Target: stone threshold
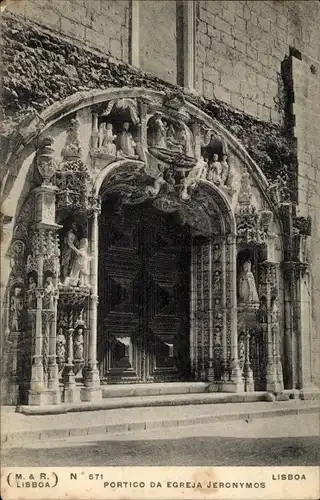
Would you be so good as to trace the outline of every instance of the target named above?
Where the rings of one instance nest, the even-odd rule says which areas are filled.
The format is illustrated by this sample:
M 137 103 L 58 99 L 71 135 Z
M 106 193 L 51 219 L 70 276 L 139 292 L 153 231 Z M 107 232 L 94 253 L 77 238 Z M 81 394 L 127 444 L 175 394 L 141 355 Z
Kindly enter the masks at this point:
M 44 428 L 40 430 L 42 426 L 39 420 L 37 424 L 38 430 L 26 430 L 22 432 L 8 432 L 3 434 L 1 443 L 5 446 L 16 446 L 33 441 L 63 440 L 74 437 L 108 434 L 115 434 L 165 428 L 182 427 L 215 423 L 219 422 L 236 421 L 244 420 L 248 422 L 258 418 L 268 418 L 291 415 L 298 415 L 319 413 L 320 405 L 318 401 L 309 402 L 292 400 L 285 402 L 254 403 L 229 405 L 211 405 L 210 411 L 197 414 L 202 410 L 197 406 L 197 412 L 193 411 L 189 416 L 185 416 L 178 406 L 177 411 L 168 416 L 164 409 L 155 410 L 153 414 L 139 416 L 130 414 L 116 416 L 114 415 L 110 422 L 96 425 L 89 419 L 84 422 L 82 426 L 71 427 L 71 421 L 65 422 L 63 427 L 57 421 L 56 428 Z

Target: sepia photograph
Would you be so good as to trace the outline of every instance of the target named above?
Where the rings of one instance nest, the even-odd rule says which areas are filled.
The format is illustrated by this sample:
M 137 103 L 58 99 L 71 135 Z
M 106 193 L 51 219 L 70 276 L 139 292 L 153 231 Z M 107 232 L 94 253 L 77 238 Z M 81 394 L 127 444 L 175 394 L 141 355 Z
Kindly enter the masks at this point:
M 47 500 L 60 498 L 134 500 L 217 499 L 318 500 L 320 489 L 320 0 L 2 0 L 0 4 L 1 74 L 0 160 L 1 164 L 1 497 L 5 500 Z

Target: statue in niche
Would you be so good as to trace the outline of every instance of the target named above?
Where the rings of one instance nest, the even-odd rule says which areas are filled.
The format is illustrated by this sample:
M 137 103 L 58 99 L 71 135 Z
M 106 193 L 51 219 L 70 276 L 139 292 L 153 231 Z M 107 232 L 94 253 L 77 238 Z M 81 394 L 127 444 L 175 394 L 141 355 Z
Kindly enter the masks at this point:
M 107 123 L 107 124 L 103 122 L 100 126 L 99 128 L 100 136 L 100 146 L 104 148 L 105 148 L 107 154 L 111 155 L 112 156 L 116 156 L 116 146 L 114 143 L 115 139 L 117 138 L 116 134 L 113 134 L 113 127 L 112 123 Z
M 220 261 L 221 255 L 221 248 L 219 244 L 217 243 L 215 243 L 213 249 L 213 261 L 215 262 Z
M 10 307 L 11 315 L 11 331 L 15 332 L 19 331 L 20 318 L 22 310 L 23 310 L 23 299 L 21 293 L 23 288 L 19 287 L 14 287 L 12 296 L 11 297 Z
M 73 248 L 77 238 L 76 235 L 76 226 L 74 223 L 69 230 L 64 240 L 64 244 L 65 246 L 63 253 L 62 251 L 61 265 L 61 269 L 64 280 L 65 282 L 69 275 L 72 257 L 72 248 Z
M 84 331 L 81 327 L 76 330 L 76 332 L 74 338 L 74 359 L 79 360 L 83 360 L 84 358 L 84 334 L 83 336 Z
M 29 276 L 28 281 L 27 300 L 27 304 L 29 309 L 35 309 L 36 307 L 36 303 L 35 290 L 37 286 L 37 284 L 36 280 L 34 276 Z
M 225 185 L 228 177 L 229 171 L 229 166 L 227 160 L 228 156 L 224 154 L 222 157 L 221 166 L 221 184 Z
M 241 184 L 239 193 L 238 198 L 238 202 L 241 204 L 248 205 L 251 203 L 252 195 L 250 181 L 250 176 L 247 170 L 244 170 L 241 177 Z
M 178 138 L 177 137 L 177 133 L 173 124 L 168 125 L 167 134 L 167 141 L 168 149 L 172 150 L 173 151 L 182 152 L 183 147 L 180 143 Z
M 87 238 L 82 238 L 79 243 L 79 249 L 73 243 L 69 243 L 70 248 L 73 250 L 73 254 L 70 275 L 66 278 L 65 283 L 66 286 L 79 286 L 88 286 L 88 280 L 90 273 L 90 269 L 89 263 L 91 259 L 88 252 L 88 242 Z
M 58 364 L 60 370 L 63 366 L 65 362 L 66 352 L 66 340 L 61 327 L 56 338 L 56 353 L 58 360 Z
M 136 154 L 135 149 L 137 145 L 135 141 L 133 139 L 132 133 L 129 131 L 130 125 L 128 122 L 124 122 L 122 131 L 119 138 L 119 151 L 120 155 L 129 156 L 127 157 L 135 158 L 139 158 Z
M 153 118 L 149 121 L 148 127 L 150 130 L 150 138 L 149 142 L 151 147 L 158 148 L 162 148 L 167 149 L 167 129 L 166 124 L 162 121 L 162 117 L 161 113 L 156 113 Z
M 222 168 L 221 164 L 218 160 L 218 154 L 215 153 L 213 156 L 213 160 L 210 164 L 210 168 L 208 178 L 208 180 L 212 182 L 217 185 L 223 184 L 222 183 L 222 178 L 221 176 L 222 172 Z
M 259 312 L 259 319 L 260 323 L 267 323 L 268 312 L 267 311 L 267 306 L 265 300 L 265 299 L 261 301 Z
M 228 188 L 232 189 L 234 186 L 234 177 L 235 175 L 233 167 L 230 164 L 229 167 L 227 178 L 225 182 L 225 184 Z
M 191 134 L 189 130 L 187 130 L 187 127 L 182 127 L 178 133 L 177 142 L 181 145 L 183 150 L 185 154 L 189 156 L 193 156 L 192 145 L 192 139 Z
M 160 164 L 158 166 L 158 173 L 156 178 L 154 181 L 153 185 L 149 186 L 146 187 L 146 192 L 148 196 L 155 197 L 160 193 L 161 187 L 167 184 L 166 180 L 164 178 L 164 173 L 165 169 L 164 165 Z
M 242 270 L 240 274 L 239 287 L 239 299 L 241 303 L 245 303 L 249 305 L 259 305 L 259 299 L 258 295 L 254 276 L 251 270 L 251 262 L 248 260 L 243 263 Z
M 44 308 L 47 309 L 53 309 L 54 307 L 55 286 L 53 282 L 53 277 L 49 275 L 49 276 L 46 277 L 44 291 L 45 292 L 44 299 Z

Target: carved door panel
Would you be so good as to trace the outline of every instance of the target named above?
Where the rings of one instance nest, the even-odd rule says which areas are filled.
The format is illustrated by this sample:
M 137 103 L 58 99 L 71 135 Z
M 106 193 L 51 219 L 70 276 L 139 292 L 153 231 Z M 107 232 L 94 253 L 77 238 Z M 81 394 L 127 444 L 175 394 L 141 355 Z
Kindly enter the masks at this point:
M 139 221 L 133 210 L 126 213 L 126 217 L 119 216 L 107 208 L 106 213 L 102 213 L 100 218 L 99 271 L 99 320 L 98 335 L 99 341 L 98 348 L 101 365 L 101 378 L 129 381 L 137 381 L 141 379 L 141 331 L 140 312 L 142 304 L 139 289 L 141 280 L 142 264 L 139 252 L 139 239 L 138 235 Z
M 146 379 L 160 380 L 176 380 L 189 378 L 189 288 L 190 266 L 190 239 L 187 230 L 175 224 L 170 217 L 154 212 L 145 212 L 142 224 L 143 234 L 148 234 L 144 246 L 144 287 L 145 299 L 144 326 L 146 361 L 145 372 Z
M 123 383 L 158 380 L 180 380 L 188 377 L 189 353 L 189 241 L 187 232 L 171 222 L 169 217 L 145 207 L 124 207 L 121 216 L 109 211 L 102 213 L 100 223 L 99 278 L 99 355 L 102 379 Z

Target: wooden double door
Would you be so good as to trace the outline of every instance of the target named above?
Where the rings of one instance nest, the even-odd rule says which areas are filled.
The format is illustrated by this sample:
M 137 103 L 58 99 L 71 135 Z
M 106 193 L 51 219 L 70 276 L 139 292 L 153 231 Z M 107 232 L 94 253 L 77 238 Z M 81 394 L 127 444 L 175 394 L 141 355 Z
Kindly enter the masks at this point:
M 100 220 L 99 249 L 99 316 L 98 349 L 102 383 L 122 383 L 188 380 L 190 371 L 189 326 L 190 277 L 190 237 L 188 227 L 179 225 L 176 215 L 163 214 L 148 204 L 136 206 L 122 206 L 120 212 L 115 209 L 113 201 L 104 202 Z

